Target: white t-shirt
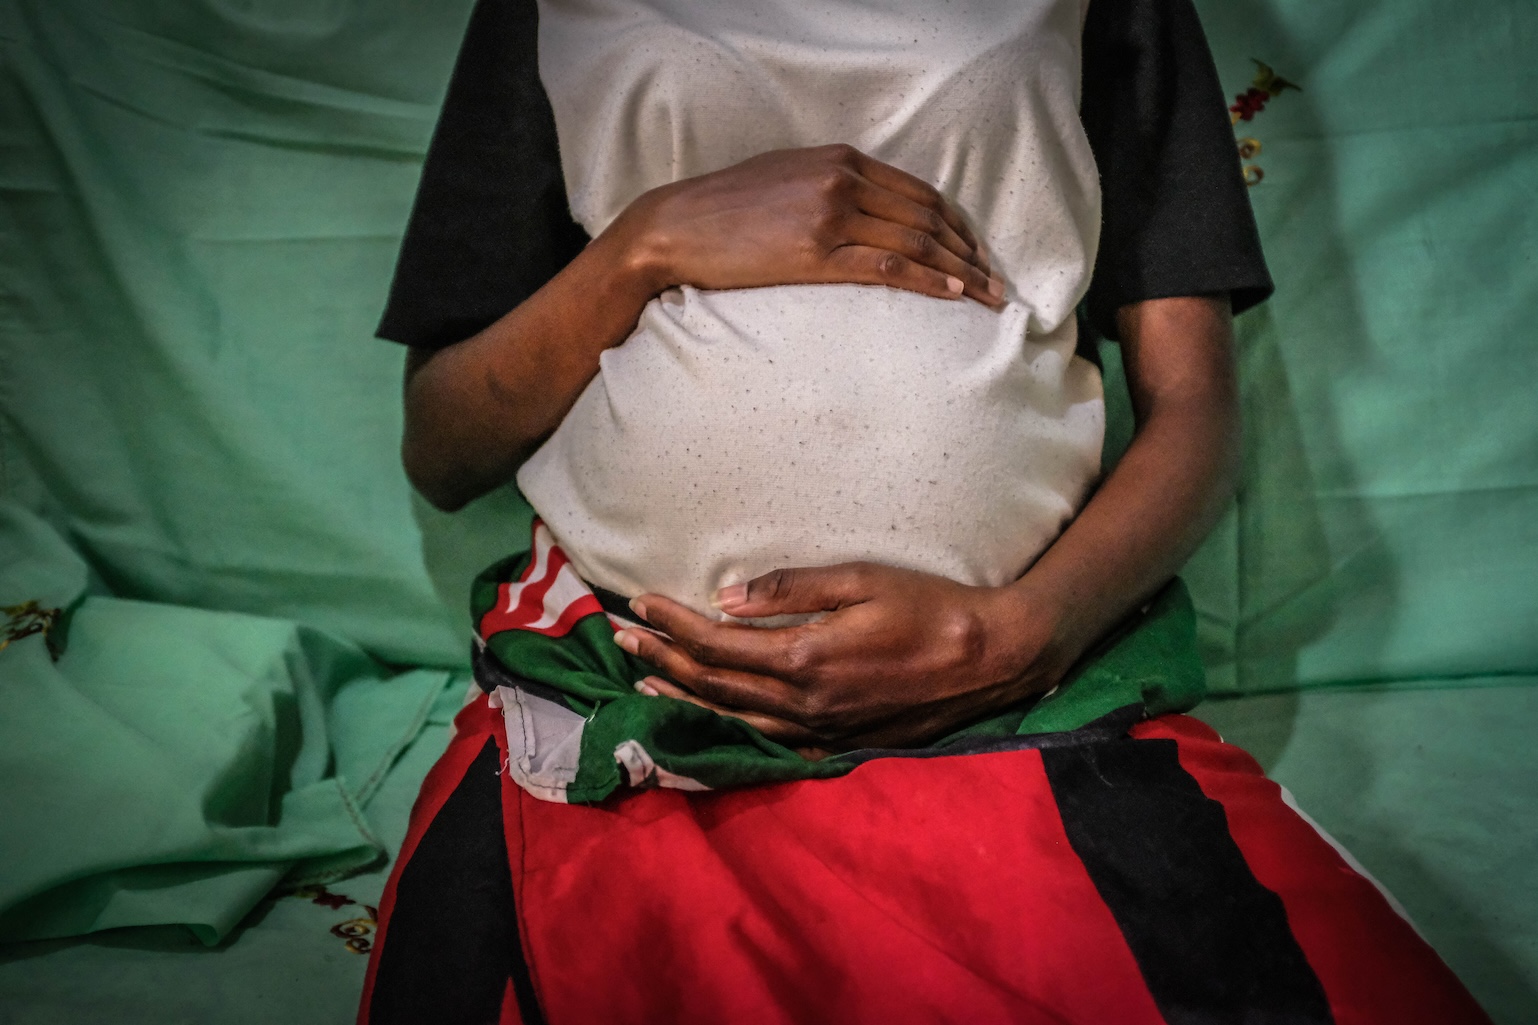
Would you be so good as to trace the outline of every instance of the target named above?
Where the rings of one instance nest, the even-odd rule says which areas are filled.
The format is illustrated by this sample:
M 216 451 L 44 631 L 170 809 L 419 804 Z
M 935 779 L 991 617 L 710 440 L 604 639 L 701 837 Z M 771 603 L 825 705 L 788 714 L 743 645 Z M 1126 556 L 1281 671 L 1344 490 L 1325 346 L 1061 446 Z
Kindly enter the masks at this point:
M 890 0 L 880 8 L 853 0 L 705 4 L 683 0 L 541 0 L 540 74 L 552 103 L 572 214 L 595 237 L 637 196 L 656 186 L 720 169 L 767 150 L 845 142 L 934 184 L 969 220 L 1008 286 L 1004 310 L 863 285 L 803 285 L 724 291 L 672 290 L 647 305 L 631 338 L 602 355 L 601 368 L 554 434 L 519 471 L 518 484 L 587 580 L 621 594 L 663 593 L 705 612 L 713 589 L 776 568 L 870 559 L 984 585 L 1017 579 L 1079 509 L 1098 474 L 1105 413 L 1098 370 L 1075 354 L 1075 309 L 1093 270 L 1100 211 L 1096 169 L 1077 113 L 1084 0 Z

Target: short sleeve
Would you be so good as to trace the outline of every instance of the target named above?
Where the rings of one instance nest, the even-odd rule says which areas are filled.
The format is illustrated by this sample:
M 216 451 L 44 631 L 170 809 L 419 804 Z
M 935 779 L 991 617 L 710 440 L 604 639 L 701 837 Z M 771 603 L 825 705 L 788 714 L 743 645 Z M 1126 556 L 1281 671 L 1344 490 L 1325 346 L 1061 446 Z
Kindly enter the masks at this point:
M 438 349 L 473 335 L 511 310 L 558 273 L 589 240 L 571 216 L 564 186 L 553 114 L 537 72 L 537 9 L 534 0 L 477 0 L 428 152 L 377 336 L 413 346 Z
M 1086 304 L 1089 321 L 1101 335 L 1116 340 L 1115 310 L 1128 303 L 1171 296 L 1228 293 L 1236 314 L 1266 299 L 1273 289 L 1240 167 L 1234 135 L 1216 69 L 1192 0 L 1091 0 L 1084 31 L 1082 120 L 1101 175 L 1103 216 L 1100 247 Z

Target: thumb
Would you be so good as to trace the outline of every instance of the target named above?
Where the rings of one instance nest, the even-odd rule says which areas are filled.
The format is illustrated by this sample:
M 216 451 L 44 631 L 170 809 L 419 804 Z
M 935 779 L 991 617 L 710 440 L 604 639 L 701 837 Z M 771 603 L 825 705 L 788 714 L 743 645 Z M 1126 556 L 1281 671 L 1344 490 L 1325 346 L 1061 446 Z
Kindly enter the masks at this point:
M 834 566 L 775 570 L 743 583 L 724 587 L 716 592 L 712 603 L 722 611 L 736 618 L 757 618 L 777 615 L 813 613 L 831 611 L 870 600 L 874 595 L 875 566 L 865 563 L 849 563 Z

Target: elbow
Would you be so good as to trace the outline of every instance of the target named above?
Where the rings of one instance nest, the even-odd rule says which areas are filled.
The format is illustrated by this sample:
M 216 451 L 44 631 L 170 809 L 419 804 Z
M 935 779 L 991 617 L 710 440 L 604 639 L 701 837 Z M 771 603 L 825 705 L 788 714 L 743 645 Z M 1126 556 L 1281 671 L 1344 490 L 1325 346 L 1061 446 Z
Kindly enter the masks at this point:
M 466 459 L 463 453 L 476 450 L 467 448 L 463 439 L 455 437 L 424 437 L 410 429 L 409 422 L 402 440 L 401 458 L 406 477 L 415 491 L 434 508 L 447 513 L 454 513 L 512 480 L 527 453 L 521 449 L 508 453 L 514 457 L 511 461 Z
M 413 481 L 413 487 L 433 508 L 445 513 L 456 513 L 469 503 L 470 497 L 451 490 L 425 487 Z
M 400 448 L 401 462 L 408 482 L 423 499 L 440 511 L 454 513 L 513 479 L 519 467 L 542 439 L 524 437 L 517 423 L 508 424 L 503 417 L 488 416 L 485 407 L 467 409 L 462 394 L 454 388 L 450 373 L 435 373 L 425 357 L 416 357 L 408 365 L 403 399 L 404 422 Z
M 444 413 L 445 402 L 440 389 L 431 388 L 431 375 L 419 373 L 431 358 L 414 350 L 408 364 L 403 398 L 404 420 L 399 452 L 405 476 L 414 490 L 433 507 L 444 512 L 456 512 L 491 488 L 475 486 L 473 467 L 464 456 L 474 450 L 456 430 L 454 420 Z
M 457 512 L 465 506 L 474 496 L 456 482 L 452 473 L 447 472 L 443 461 L 424 451 L 421 445 L 413 443 L 409 436 L 402 441 L 401 452 L 402 464 L 407 478 L 413 489 L 434 508 L 447 513 Z

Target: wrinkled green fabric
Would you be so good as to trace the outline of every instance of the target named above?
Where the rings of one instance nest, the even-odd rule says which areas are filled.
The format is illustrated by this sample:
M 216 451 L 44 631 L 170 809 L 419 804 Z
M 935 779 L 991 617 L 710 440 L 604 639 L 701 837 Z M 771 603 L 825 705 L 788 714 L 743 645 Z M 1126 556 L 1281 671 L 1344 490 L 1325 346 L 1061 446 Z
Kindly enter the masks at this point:
M 0 501 L 0 607 L 28 598 L 72 611 L 66 643 L 51 649 L 43 635 L 26 636 L 0 651 L 0 866 L 0 941 L 68 936 L 129 925 L 182 924 L 207 943 L 218 942 L 280 880 L 328 879 L 378 862 L 387 854 L 362 812 L 392 760 L 421 727 L 448 674 L 435 669 L 388 675 L 357 646 L 285 621 L 89 594 L 85 564 L 46 523 Z
M 183 928 L 135 928 L 96 933 L 80 939 L 0 944 L 0 1018 L 8 1025 L 166 1025 L 173 1022 L 194 1025 L 343 1025 L 354 1018 L 368 957 L 353 952 L 332 928 L 366 914 L 363 906 L 379 906 L 388 868 L 382 866 L 326 885 L 329 892 L 356 902 L 335 908 L 293 895 L 271 894 L 218 947 L 205 947 Z M 424 774 L 446 746 L 449 718 L 459 701 L 449 699 L 436 708 L 421 736 L 396 763 L 368 805 L 368 816 L 380 841 L 393 852 L 405 837 L 409 812 Z M 369 944 L 378 938 L 373 931 L 354 930 Z
M 427 8 L 349 13 L 326 6 L 3 0 L 0 7 L 0 376 L 0 463 L 5 495 L 49 513 L 115 596 L 294 620 L 346 638 L 392 663 L 462 664 L 467 643 L 430 587 L 398 457 L 400 351 L 370 340 L 442 83 L 369 51 L 408 38 L 429 60 L 436 41 L 440 62 L 452 54 L 460 24 Z
M 467 643 L 432 587 L 398 459 L 400 353 L 369 341 L 441 84 L 381 61 L 369 46 L 404 37 L 447 60 L 461 28 L 431 11 L 345 11 L 324 6 L 0 2 L 0 501 L 0 604 L 33 600 L 69 611 L 67 654 L 54 663 L 34 636 L 0 653 L 0 938 L 55 936 L 127 925 L 182 923 L 212 943 L 288 873 L 329 876 L 383 857 L 362 809 L 395 752 L 412 737 L 445 672 L 397 667 L 459 665 Z

